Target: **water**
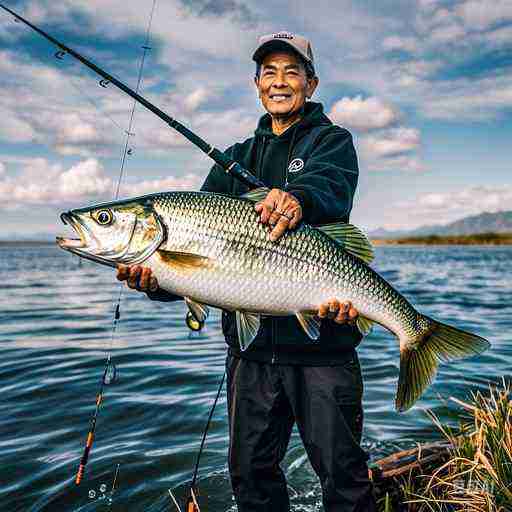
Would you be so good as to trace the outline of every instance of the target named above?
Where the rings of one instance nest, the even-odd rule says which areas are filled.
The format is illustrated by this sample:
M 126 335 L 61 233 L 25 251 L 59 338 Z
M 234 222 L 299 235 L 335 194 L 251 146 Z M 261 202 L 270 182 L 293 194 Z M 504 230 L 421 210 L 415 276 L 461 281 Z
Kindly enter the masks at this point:
M 107 387 L 97 426 L 97 434 L 83 482 L 78 488 L 74 483 L 110 342 L 113 296 L 120 292 L 111 270 L 84 261 L 79 269 L 78 259 L 51 246 L 26 247 L 0 246 L 0 274 L 3 290 L 0 302 L 0 485 L 2 511 L 174 511 L 168 489 L 182 500 L 193 468 L 202 430 L 223 372 L 225 347 L 219 325 L 219 313 L 214 310 L 203 333 L 194 337 L 184 323 L 186 310 L 183 303 L 156 303 L 127 288 L 123 293 L 121 322 L 111 349 L 118 371 L 117 382 Z M 512 356 L 512 247 L 378 247 L 375 268 L 423 312 L 491 339 L 492 349 L 478 358 L 441 366 L 435 383 L 411 411 L 400 415 L 392 409 L 398 371 L 398 346 L 390 334 L 379 327 L 360 344 L 359 353 L 365 380 L 365 427 L 363 444 L 373 459 L 422 441 L 440 437 L 424 409 L 431 408 L 441 419 L 453 421 L 454 404 L 447 400 L 450 395 L 465 399 L 469 391 L 485 390 L 489 383 L 510 375 Z M 223 392 L 212 423 L 200 470 L 201 511 L 234 511 L 226 465 L 227 445 L 227 423 L 225 397 Z M 320 511 L 320 487 L 309 465 L 298 435 L 294 433 L 285 462 L 294 511 Z M 112 484 L 117 465 L 120 472 L 112 495 Z

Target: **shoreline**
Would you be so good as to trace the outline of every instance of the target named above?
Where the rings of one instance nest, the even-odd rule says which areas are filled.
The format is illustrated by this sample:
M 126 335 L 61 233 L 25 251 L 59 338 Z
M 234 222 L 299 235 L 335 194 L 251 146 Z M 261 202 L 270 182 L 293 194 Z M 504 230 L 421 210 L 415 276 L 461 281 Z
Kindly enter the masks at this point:
M 448 245 L 488 245 L 495 246 L 512 245 L 512 233 L 482 233 L 480 234 L 453 236 L 441 236 L 437 235 L 410 237 L 383 239 L 371 239 L 371 243 L 376 246 L 391 245 L 437 245 L 441 246 Z

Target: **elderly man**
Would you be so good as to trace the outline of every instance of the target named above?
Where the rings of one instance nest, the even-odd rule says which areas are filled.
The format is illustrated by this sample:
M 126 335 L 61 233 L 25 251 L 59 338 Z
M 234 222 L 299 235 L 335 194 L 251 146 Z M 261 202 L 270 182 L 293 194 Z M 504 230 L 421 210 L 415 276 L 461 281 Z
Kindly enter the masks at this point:
M 349 303 L 342 304 L 335 298 L 319 306 L 318 316 L 322 318 L 320 342 L 312 343 L 294 317 L 266 317 L 254 342 L 244 353 L 239 348 L 234 313 L 222 312 L 222 327 L 229 349 L 226 364 L 230 440 L 229 449 L 229 467 L 233 489 L 239 512 L 285 512 L 290 509 L 285 478 L 281 466 L 295 421 L 309 459 L 321 482 L 325 510 L 329 512 L 373 512 L 375 505 L 367 469 L 367 455 L 360 447 L 362 427 L 362 378 L 355 348 L 362 338 L 353 323 L 358 313 Z M 348 222 L 358 175 L 357 160 L 350 133 L 332 123 L 323 113 L 322 104 L 308 102 L 318 85 L 310 43 L 300 36 L 283 32 L 262 37 L 253 56 L 256 66 L 255 86 L 266 113 L 261 119 L 253 137 L 228 149 L 228 154 L 263 181 L 272 190 L 263 201 L 255 206 L 260 222 L 269 225 L 271 240 L 276 241 L 289 229 L 294 229 L 302 220 L 311 224 L 324 224 L 337 221 Z M 153 300 L 171 300 L 175 298 L 158 289 L 158 284 L 148 268 L 119 268 L 118 279 L 128 281 L 128 286 L 146 292 Z M 203 191 L 242 195 L 248 188 L 214 165 L 203 185 Z

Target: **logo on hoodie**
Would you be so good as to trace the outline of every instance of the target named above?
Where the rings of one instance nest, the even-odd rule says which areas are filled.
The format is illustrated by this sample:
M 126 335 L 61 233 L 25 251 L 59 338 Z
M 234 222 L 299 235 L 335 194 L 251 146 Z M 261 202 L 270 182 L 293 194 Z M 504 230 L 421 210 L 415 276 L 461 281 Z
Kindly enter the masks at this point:
M 304 168 L 304 162 L 303 160 L 299 158 L 294 158 L 290 163 L 288 168 L 288 172 L 292 173 L 296 173 L 300 171 Z

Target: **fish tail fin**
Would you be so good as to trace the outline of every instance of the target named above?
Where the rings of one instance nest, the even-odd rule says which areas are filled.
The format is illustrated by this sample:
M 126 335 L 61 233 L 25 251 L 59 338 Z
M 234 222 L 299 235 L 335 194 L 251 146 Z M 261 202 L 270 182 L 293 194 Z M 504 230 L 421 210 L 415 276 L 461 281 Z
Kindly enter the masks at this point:
M 400 371 L 395 405 L 397 410 L 401 412 L 410 408 L 432 382 L 435 376 L 439 361 L 449 361 L 479 354 L 489 348 L 490 344 L 485 338 L 436 321 L 426 316 L 421 315 L 420 321 L 426 327 L 423 337 L 411 346 L 401 344 L 400 355 Z

